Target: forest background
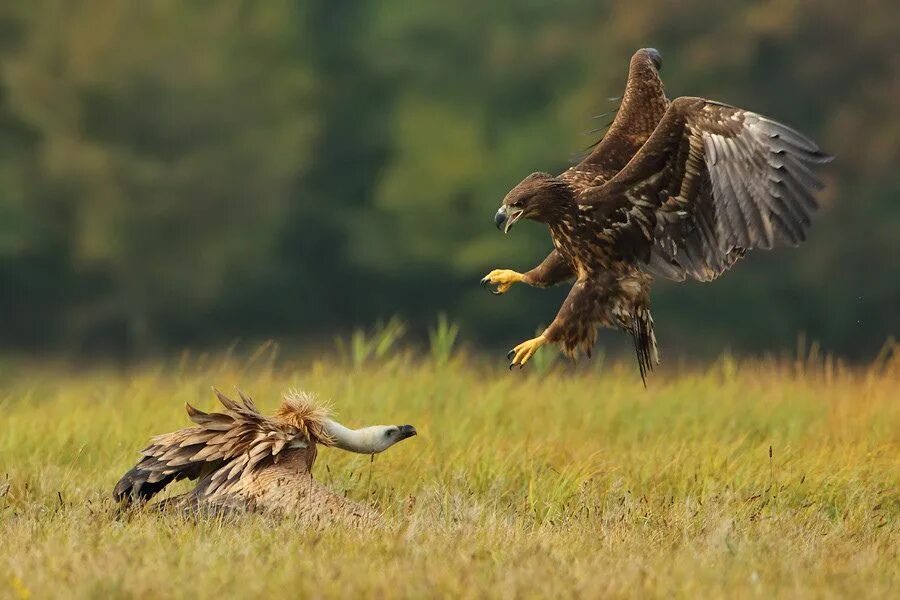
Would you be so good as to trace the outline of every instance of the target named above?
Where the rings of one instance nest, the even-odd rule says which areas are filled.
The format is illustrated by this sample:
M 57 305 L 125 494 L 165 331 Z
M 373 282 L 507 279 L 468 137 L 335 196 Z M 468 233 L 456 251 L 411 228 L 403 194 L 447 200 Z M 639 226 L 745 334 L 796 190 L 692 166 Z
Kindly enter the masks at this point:
M 562 171 L 595 140 L 611 117 L 591 118 L 615 108 L 632 51 L 650 45 L 662 52 L 668 94 L 706 96 L 766 114 L 806 132 L 838 159 L 824 172 L 828 187 L 809 239 L 801 248 L 755 253 L 715 284 L 656 285 L 653 300 L 664 354 L 703 358 L 725 351 L 756 353 L 790 349 L 800 335 L 852 360 L 870 359 L 900 327 L 900 109 L 900 7 L 892 0 L 613 2 L 585 1 L 326 1 L 218 2 L 83 0 L 78 2 L 13 0 L 0 3 L 0 315 L 0 352 L 131 358 L 268 338 L 303 347 L 331 344 L 334 336 L 397 315 L 422 339 L 441 311 L 461 326 L 461 339 L 474 348 L 508 347 L 550 320 L 566 291 L 517 289 L 498 300 L 477 285 L 490 267 L 530 268 L 550 249 L 547 233 L 534 224 L 502 237 L 493 227 L 492 216 L 507 190 L 533 170 Z M 627 343 L 608 334 L 602 344 Z

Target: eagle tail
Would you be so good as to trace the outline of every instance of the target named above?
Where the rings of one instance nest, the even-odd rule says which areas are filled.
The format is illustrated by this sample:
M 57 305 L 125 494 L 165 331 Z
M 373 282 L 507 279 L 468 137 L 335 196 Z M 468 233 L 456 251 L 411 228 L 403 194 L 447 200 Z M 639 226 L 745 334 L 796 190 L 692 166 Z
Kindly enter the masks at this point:
M 643 384 L 646 388 L 646 376 L 659 362 L 658 349 L 654 329 L 654 322 L 648 308 L 636 308 L 632 315 L 630 332 L 633 338 L 640 372 Z

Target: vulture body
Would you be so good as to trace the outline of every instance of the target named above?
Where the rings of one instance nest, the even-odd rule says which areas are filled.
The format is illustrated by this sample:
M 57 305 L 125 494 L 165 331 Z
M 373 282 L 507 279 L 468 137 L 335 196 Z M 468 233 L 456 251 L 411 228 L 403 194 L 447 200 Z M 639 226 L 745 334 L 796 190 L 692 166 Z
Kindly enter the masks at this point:
M 417 433 L 412 426 L 374 426 L 356 430 L 349 429 L 332 420 L 327 411 L 317 406 L 312 396 L 304 393 L 289 393 L 272 417 L 263 416 L 250 398 L 242 394 L 239 402 L 215 391 L 225 410 L 220 413 L 206 413 L 186 404 L 187 413 L 196 426 L 156 436 L 141 452 L 142 459 L 120 479 L 113 492 L 114 499 L 124 504 L 148 501 L 171 482 L 186 479 L 198 482 L 192 491 L 157 503 L 160 508 L 202 512 L 260 511 L 286 514 L 313 522 L 340 520 L 361 524 L 374 522 L 380 516 L 371 508 L 349 500 L 327 488 L 312 477 L 312 469 L 317 453 L 317 445 L 332 446 L 359 453 L 375 454 Z
M 502 294 L 517 282 L 543 288 L 574 279 L 575 283 L 555 319 L 538 337 L 518 345 L 509 353 L 510 367 L 524 365 L 539 347 L 547 343 L 558 344 L 566 355 L 590 354 L 599 326 L 620 328 L 633 336 L 642 380 L 659 360 L 648 293 L 654 276 L 675 280 L 713 281 L 753 248 L 769 249 L 778 244 L 796 245 L 804 239 L 817 203 L 812 193 L 822 187 L 813 170 L 831 159 L 813 141 L 785 125 L 758 114 L 702 98 L 684 97 L 669 101 L 659 76 L 661 57 L 655 49 L 641 49 L 632 57 L 625 91 L 617 115 L 604 136 L 582 162 L 557 176 L 532 173 L 508 193 L 495 217 L 496 226 L 506 233 L 522 217 L 547 224 L 554 248 L 543 262 L 526 273 L 496 268 L 481 280 L 484 285 L 495 285 L 495 294 Z

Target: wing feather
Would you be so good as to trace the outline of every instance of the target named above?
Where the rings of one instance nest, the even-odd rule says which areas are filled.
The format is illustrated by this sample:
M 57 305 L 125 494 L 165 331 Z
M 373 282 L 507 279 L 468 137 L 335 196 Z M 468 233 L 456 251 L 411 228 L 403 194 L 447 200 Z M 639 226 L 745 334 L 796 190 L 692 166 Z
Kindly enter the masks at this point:
M 625 91 L 615 117 L 605 134 L 589 155 L 571 170 L 588 180 L 607 180 L 624 167 L 650 136 L 665 113 L 669 104 L 659 73 L 661 59 L 657 50 L 646 48 L 637 51 L 631 58 Z
M 651 136 L 623 169 L 608 181 L 582 190 L 578 203 L 610 223 L 611 243 L 624 257 L 644 261 L 649 271 L 677 278 L 713 279 L 732 265 L 751 248 L 769 249 L 778 243 L 796 244 L 804 239 L 814 211 L 819 207 L 813 193 L 823 187 L 814 169 L 832 160 L 814 142 L 792 128 L 752 112 L 698 98 L 678 98 L 672 103 Z
M 118 482 L 113 495 L 118 500 L 147 500 L 173 481 L 186 478 L 193 480 L 212 470 L 209 485 L 204 488 L 205 495 L 226 490 L 237 481 L 269 463 L 286 446 L 293 448 L 307 448 L 311 443 L 304 432 L 290 424 L 268 418 L 259 413 L 251 399 L 241 394 L 241 402 L 233 401 L 217 391 L 216 395 L 225 409 L 223 413 L 206 413 L 186 404 L 187 415 L 198 425 L 193 427 L 154 437 L 149 446 L 142 451 L 143 458 Z

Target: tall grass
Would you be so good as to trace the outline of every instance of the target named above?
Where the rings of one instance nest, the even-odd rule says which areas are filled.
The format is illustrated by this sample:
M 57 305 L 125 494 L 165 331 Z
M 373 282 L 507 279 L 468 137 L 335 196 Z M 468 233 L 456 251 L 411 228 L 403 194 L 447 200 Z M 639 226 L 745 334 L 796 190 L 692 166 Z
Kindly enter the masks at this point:
M 79 372 L 43 366 L 5 369 L 0 381 L 0 597 L 237 597 L 241 596 L 528 597 L 540 596 L 735 597 L 891 597 L 897 593 L 900 539 L 900 360 L 891 354 L 868 367 L 851 369 L 833 360 L 808 357 L 793 362 L 720 360 L 704 369 L 655 372 L 644 390 L 632 364 L 607 363 L 602 370 L 573 370 L 558 366 L 509 372 L 501 360 L 491 363 L 454 353 L 446 341 L 422 363 L 382 333 L 360 335 L 341 360 L 302 362 L 273 358 L 268 348 L 249 359 L 200 357 L 117 372 L 98 370 Z M 237 520 L 191 520 L 145 512 L 117 514 L 108 493 L 151 435 L 186 425 L 183 402 L 213 408 L 210 385 L 247 389 L 265 411 L 273 409 L 283 391 L 294 386 L 316 391 L 348 424 L 413 423 L 421 434 L 374 459 L 323 449 L 315 474 L 335 489 L 383 509 L 386 523 L 376 530 L 306 529 L 291 521 L 255 515 Z
M 440 313 L 435 326 L 429 330 L 429 341 L 431 358 L 436 367 L 443 367 L 451 358 L 459 332 L 459 326 L 451 322 L 445 313 Z
M 371 333 L 359 328 L 352 333 L 348 340 L 339 337 L 335 340 L 338 351 L 343 360 L 351 364 L 355 368 L 360 368 L 370 361 L 383 359 L 392 350 L 405 334 L 406 326 L 398 317 L 392 317 L 388 322 L 378 322 Z

